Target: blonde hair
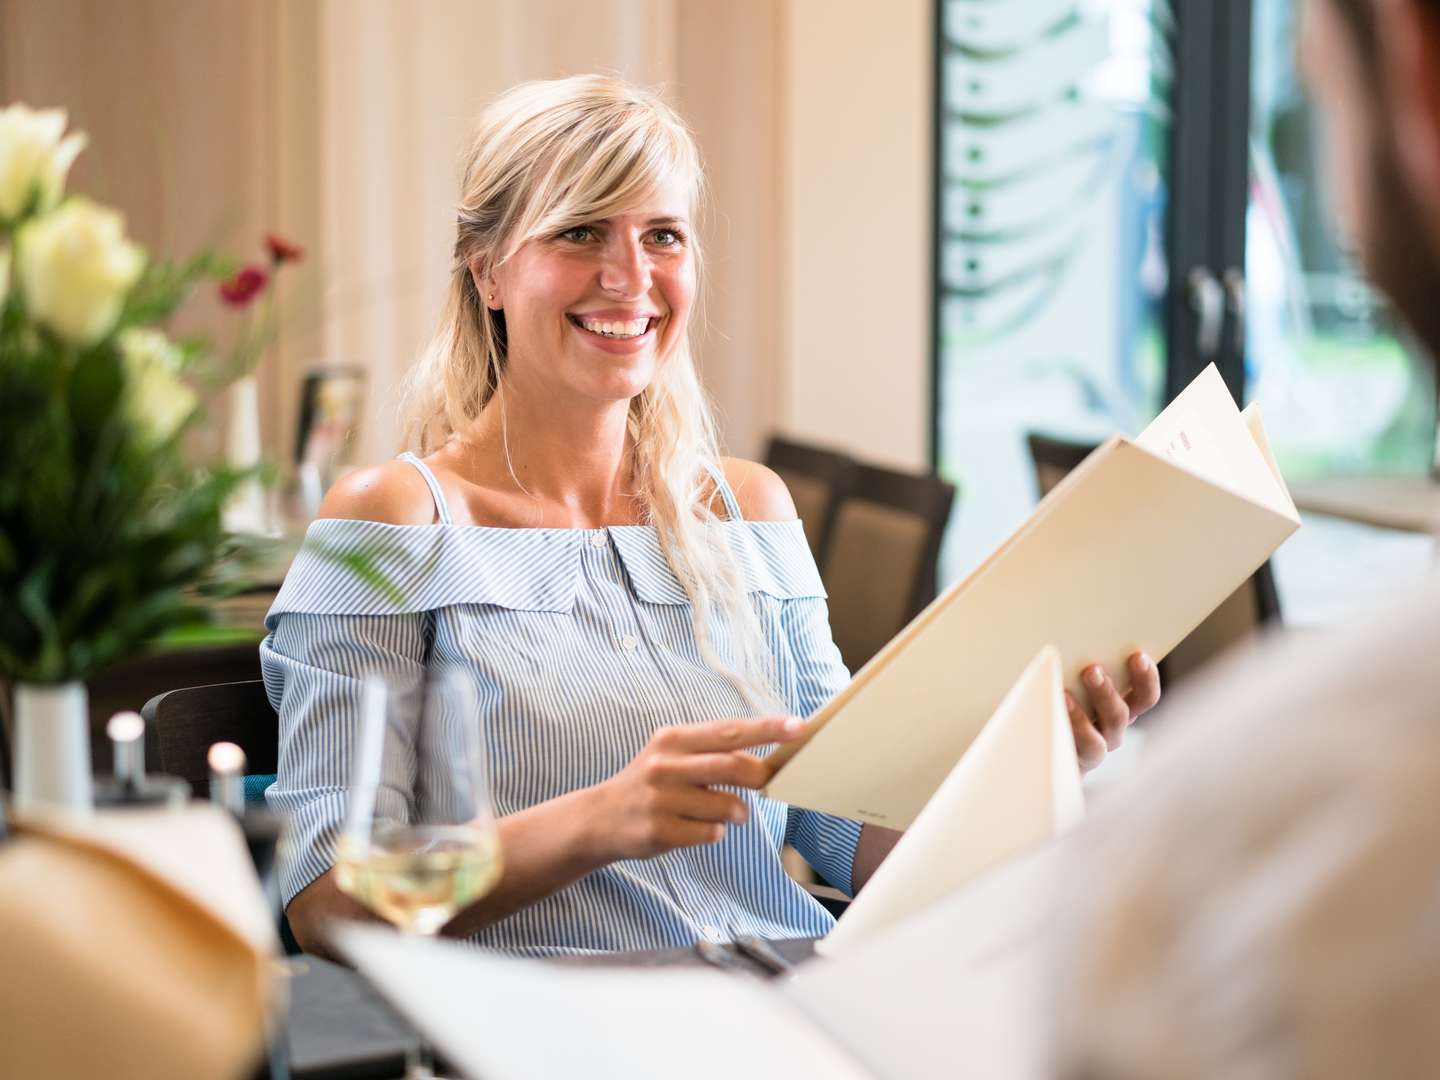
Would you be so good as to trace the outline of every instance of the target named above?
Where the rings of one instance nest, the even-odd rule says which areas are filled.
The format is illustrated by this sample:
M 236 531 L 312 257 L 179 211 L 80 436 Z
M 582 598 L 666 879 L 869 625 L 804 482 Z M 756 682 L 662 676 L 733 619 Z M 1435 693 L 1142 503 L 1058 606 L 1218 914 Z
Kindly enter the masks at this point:
M 451 282 L 436 334 L 407 379 L 405 398 L 406 441 L 427 455 L 470 426 L 499 392 L 507 366 L 504 313 L 490 310 L 480 296 L 469 266 L 478 256 L 486 277 L 527 242 L 631 209 L 671 177 L 687 183 L 693 208 L 700 203 L 704 178 L 696 143 L 678 116 L 654 94 L 615 78 L 592 75 L 518 84 L 484 109 L 465 157 Z M 752 709 L 780 709 L 770 652 L 749 599 L 737 557 L 711 507 L 719 468 L 718 441 L 711 408 L 699 381 L 687 329 L 649 386 L 629 402 L 627 433 L 632 444 L 636 492 L 648 523 L 655 527 L 662 552 L 691 602 L 694 631 L 703 660 L 741 692 Z M 726 665 L 716 650 L 710 623 L 717 613 L 729 630 L 736 664 Z M 698 275 L 699 249 L 692 235 L 691 245 Z

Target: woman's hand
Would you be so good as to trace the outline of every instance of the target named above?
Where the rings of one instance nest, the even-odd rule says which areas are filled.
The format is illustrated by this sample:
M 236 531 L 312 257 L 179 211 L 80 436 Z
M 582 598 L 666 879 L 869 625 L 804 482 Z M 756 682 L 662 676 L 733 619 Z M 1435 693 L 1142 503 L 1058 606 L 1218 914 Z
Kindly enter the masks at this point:
M 1120 748 L 1128 726 L 1155 705 L 1162 694 L 1156 663 L 1143 653 L 1135 653 L 1128 660 L 1132 686 L 1123 696 L 1100 665 L 1092 665 L 1082 671 L 1082 678 L 1093 714 L 1085 710 L 1067 690 L 1065 698 L 1082 772 L 1088 772 L 1100 764 L 1108 752 Z
M 720 841 L 728 824 L 742 824 L 748 817 L 747 804 L 737 795 L 715 789 L 715 785 L 759 789 L 767 783 L 773 770 L 745 749 L 790 740 L 803 731 L 803 722 L 791 716 L 724 720 L 696 725 L 663 728 L 655 733 L 644 748 L 624 769 L 592 790 L 598 796 L 599 818 L 594 824 L 604 839 L 606 859 L 647 858 L 676 848 Z

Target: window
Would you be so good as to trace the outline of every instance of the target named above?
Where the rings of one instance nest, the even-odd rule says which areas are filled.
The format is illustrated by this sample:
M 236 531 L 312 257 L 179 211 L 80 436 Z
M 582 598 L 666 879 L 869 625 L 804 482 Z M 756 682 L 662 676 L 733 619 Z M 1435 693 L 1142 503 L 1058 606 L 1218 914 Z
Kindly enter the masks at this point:
M 936 302 L 933 441 L 936 469 L 961 490 L 941 561 L 941 580 L 953 580 L 977 564 L 1027 513 L 1038 495 L 1025 437 L 1031 431 L 1088 442 L 1139 429 L 1207 364 L 1216 363 L 1239 401 L 1258 400 L 1281 465 L 1291 482 L 1330 472 L 1422 471 L 1436 449 L 1435 387 L 1388 310 L 1356 271 L 1325 202 L 1314 122 L 1294 69 L 1297 0 L 1029 0 L 1024 4 L 939 0 L 937 5 Z M 1423 572 L 1430 542 L 1308 516 L 1305 527 L 1277 556 L 1275 566 L 1287 623 L 1333 621 L 1341 566 L 1364 566 L 1363 594 Z

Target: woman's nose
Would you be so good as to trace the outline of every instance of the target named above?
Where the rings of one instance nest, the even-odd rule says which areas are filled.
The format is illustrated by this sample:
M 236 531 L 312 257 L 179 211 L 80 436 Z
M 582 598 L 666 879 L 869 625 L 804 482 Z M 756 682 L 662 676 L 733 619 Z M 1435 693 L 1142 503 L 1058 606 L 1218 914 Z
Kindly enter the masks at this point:
M 600 274 L 600 285 L 603 290 L 618 297 L 629 298 L 638 298 L 648 293 L 651 285 L 650 266 L 641 242 L 625 238 L 617 238 L 608 246 Z

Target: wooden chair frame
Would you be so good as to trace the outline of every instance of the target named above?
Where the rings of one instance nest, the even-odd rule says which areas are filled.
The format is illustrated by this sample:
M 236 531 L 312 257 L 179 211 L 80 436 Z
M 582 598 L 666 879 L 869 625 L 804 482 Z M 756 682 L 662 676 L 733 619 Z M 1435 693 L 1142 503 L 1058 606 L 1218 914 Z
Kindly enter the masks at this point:
M 278 716 L 271 706 L 262 681 L 252 680 L 189 687 L 167 691 L 151 698 L 140 711 L 147 724 L 147 756 L 156 763 L 158 771 L 185 779 L 198 796 L 209 792 L 208 748 L 216 741 L 233 741 L 246 753 L 248 774 L 273 774 L 278 768 Z
M 842 502 L 852 489 L 856 465 L 848 455 L 823 448 L 791 441 L 778 436 L 771 438 L 766 451 L 764 463 L 772 469 L 790 471 L 810 477 L 824 484 L 830 492 L 824 518 L 818 524 L 816 549 L 814 553 L 817 564 L 822 565 L 828 547 L 837 513 Z

